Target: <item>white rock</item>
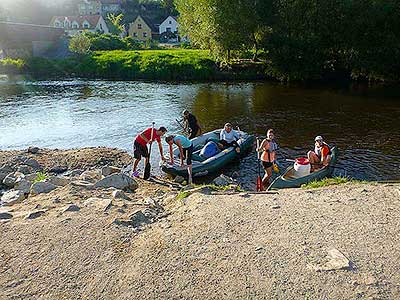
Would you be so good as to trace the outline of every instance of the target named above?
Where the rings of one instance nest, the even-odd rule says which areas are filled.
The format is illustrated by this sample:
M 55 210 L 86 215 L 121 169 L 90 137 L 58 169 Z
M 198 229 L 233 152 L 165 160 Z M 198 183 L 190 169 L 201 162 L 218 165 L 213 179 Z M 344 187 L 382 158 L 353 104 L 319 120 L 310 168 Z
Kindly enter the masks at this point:
M 112 192 L 112 196 L 114 199 L 118 199 L 131 200 L 123 191 L 119 190 L 115 190 Z
M 132 178 L 124 174 L 120 173 L 121 174 L 114 174 L 110 175 L 99 181 L 93 186 L 96 188 L 108 188 L 112 187 L 123 190 L 128 190 L 128 189 L 132 191 L 137 190 L 138 186 L 137 182 Z
M 350 267 L 350 262 L 348 258 L 342 253 L 338 250 L 333 248 L 333 249 L 329 250 L 328 253 L 327 257 L 328 261 L 323 265 L 318 265 L 313 268 L 317 271 L 329 271 L 345 269 L 349 269 Z
M 3 181 L 3 184 L 8 187 L 13 188 L 18 178 L 22 178 L 25 177 L 24 174 L 23 174 L 19 172 L 13 172 L 15 173 L 11 173 L 6 176 Z
M 37 182 L 33 184 L 32 184 L 30 192 L 33 195 L 37 195 L 43 193 L 48 193 L 53 190 L 57 188 L 57 186 L 49 182 Z
M 25 199 L 25 195 L 23 191 L 16 190 L 12 190 L 7 192 L 1 197 L 1 201 L 2 201 L 4 206 L 10 206 L 14 204 L 18 203 L 24 200 Z
M 88 171 L 84 171 L 79 177 L 80 180 L 86 181 L 91 183 L 95 183 L 103 178 L 99 170 L 86 170 Z
M 213 183 L 218 186 L 227 186 L 227 185 L 235 183 L 235 181 L 231 178 L 225 175 L 221 174 L 221 175 L 213 180 Z
M 86 181 L 81 180 L 77 180 L 75 181 L 71 181 L 71 185 L 78 188 L 88 189 L 92 189 L 94 188 L 94 184 Z
M 121 169 L 113 166 L 106 166 L 101 169 L 101 172 L 103 176 L 108 176 L 115 173 L 120 173 L 121 171 Z

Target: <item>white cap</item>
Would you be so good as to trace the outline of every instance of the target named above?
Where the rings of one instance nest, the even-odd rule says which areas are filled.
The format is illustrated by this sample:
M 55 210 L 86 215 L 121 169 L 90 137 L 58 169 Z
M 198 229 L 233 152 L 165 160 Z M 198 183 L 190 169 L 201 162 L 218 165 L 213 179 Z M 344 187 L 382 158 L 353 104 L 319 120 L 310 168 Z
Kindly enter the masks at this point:
M 317 136 L 316 138 L 315 136 L 315 141 L 323 141 L 323 140 L 322 136 Z

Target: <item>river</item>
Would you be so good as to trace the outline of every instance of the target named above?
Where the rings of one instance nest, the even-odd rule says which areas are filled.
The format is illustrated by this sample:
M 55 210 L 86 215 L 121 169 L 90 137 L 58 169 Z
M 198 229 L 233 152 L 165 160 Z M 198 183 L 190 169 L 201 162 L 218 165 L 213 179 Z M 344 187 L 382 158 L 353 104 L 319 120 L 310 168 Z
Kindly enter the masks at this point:
M 262 136 L 268 128 L 274 128 L 281 150 L 279 158 L 292 158 L 304 155 L 313 145 L 315 135 L 322 135 L 330 145 L 336 144 L 340 148 L 339 166 L 344 169 L 337 169 L 336 175 L 346 175 L 357 179 L 374 180 L 400 180 L 400 88 L 371 87 L 360 85 L 342 88 L 334 87 L 315 87 L 293 86 L 265 82 L 241 83 L 168 83 L 76 80 L 72 81 L 22 81 L 12 82 L 4 80 L 0 82 L 0 150 L 27 148 L 32 145 L 51 148 L 70 148 L 92 146 L 118 147 L 130 151 L 135 135 L 154 121 L 157 126 L 166 126 L 171 134 L 180 132 L 180 126 L 175 120 L 186 107 L 195 114 L 206 131 L 222 127 L 227 120 L 243 130 Z M 244 187 L 252 188 L 258 167 L 254 151 L 237 163 L 224 170 L 224 174 L 237 176 Z M 154 164 L 158 160 L 157 149 L 153 149 Z

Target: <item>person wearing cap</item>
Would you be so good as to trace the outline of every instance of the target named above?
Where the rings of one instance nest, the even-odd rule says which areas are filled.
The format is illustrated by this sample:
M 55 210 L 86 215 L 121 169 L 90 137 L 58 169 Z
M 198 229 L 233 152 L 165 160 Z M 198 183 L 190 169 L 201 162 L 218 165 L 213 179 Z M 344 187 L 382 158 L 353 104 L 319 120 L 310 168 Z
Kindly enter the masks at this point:
M 184 122 L 184 129 L 189 131 L 189 139 L 192 139 L 197 136 L 201 134 L 201 128 L 196 117 L 187 110 L 184 110 L 182 114 Z
M 238 132 L 234 130 L 233 129 L 231 123 L 226 123 L 223 130 L 221 130 L 220 135 L 220 139 L 218 143 L 220 148 L 224 149 L 230 147 L 235 147 L 236 152 L 238 153 L 240 152 L 240 148 L 237 142 L 237 141 L 240 137 Z
M 134 143 L 133 149 L 134 155 L 134 159 L 132 172 L 132 176 L 139 177 L 139 172 L 137 171 L 137 167 L 143 156 L 145 159 L 145 166 L 149 159 L 149 153 L 147 145 L 153 142 L 153 141 L 157 141 L 161 158 L 164 162 L 165 158 L 163 154 L 163 149 L 161 141 L 161 137 L 168 131 L 165 127 L 162 126 L 157 129 L 151 127 L 146 129 L 142 132 L 136 136 Z
M 331 151 L 329 145 L 325 143 L 322 136 L 317 136 L 315 139 L 315 146 L 314 151 L 309 151 L 307 155 L 311 165 L 311 171 L 327 166 L 329 164 L 331 157 Z

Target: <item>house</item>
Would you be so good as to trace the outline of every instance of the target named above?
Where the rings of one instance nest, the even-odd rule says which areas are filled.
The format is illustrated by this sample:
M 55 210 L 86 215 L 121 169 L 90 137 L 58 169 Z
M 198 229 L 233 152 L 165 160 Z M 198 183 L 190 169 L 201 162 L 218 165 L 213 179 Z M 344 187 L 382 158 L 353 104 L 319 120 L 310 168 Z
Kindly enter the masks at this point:
M 73 36 L 77 34 L 80 34 L 86 31 L 91 32 L 95 32 L 108 34 L 109 30 L 106 23 L 104 19 L 101 15 L 87 15 L 85 16 L 55 16 L 51 19 L 50 26 L 64 29 L 68 36 Z
M 166 32 L 171 32 L 177 34 L 178 34 L 178 29 L 179 25 L 176 18 L 177 17 L 169 16 L 160 24 L 159 29 L 159 33 L 160 35 Z
M 121 12 L 122 12 L 122 0 L 83 0 L 82 2 L 78 4 L 78 7 L 79 15 L 101 15 L 105 16 L 110 13 L 117 14 Z
M 135 39 L 141 41 L 145 41 L 153 39 L 153 36 L 158 34 L 157 30 L 151 21 L 142 16 L 138 15 L 133 22 L 129 24 L 129 36 L 130 36 Z

